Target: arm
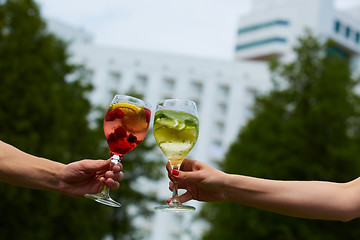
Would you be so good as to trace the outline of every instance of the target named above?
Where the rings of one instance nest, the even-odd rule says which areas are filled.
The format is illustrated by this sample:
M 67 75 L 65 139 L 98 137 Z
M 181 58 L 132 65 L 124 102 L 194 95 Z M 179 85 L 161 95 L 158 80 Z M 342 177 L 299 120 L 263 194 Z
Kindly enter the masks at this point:
M 188 191 L 180 197 L 180 201 L 183 202 L 193 199 L 203 201 L 232 201 L 253 207 L 282 214 L 298 217 L 315 219 L 336 220 L 347 221 L 360 216 L 360 180 L 359 178 L 347 183 L 337 183 L 321 181 L 287 181 L 271 180 L 232 174 L 227 174 L 211 167 L 208 165 L 197 161 L 186 159 L 181 167 L 181 171 L 172 171 L 168 165 L 169 176 L 172 181 L 178 181 L 179 188 L 183 188 Z M 172 183 L 169 188 L 172 190 Z
M 0 181 L 24 187 L 42 190 L 54 190 L 76 197 L 80 197 L 87 193 L 95 193 L 100 192 L 105 184 L 114 190 L 120 186 L 118 182 L 124 177 L 121 171 L 122 165 L 116 165 L 112 171 L 107 171 L 110 166 L 110 161 L 98 160 L 84 160 L 71 163 L 67 165 L 61 163 L 38 157 L 25 153 L 10 145 L 0 141 Z
M 272 180 L 236 175 L 227 175 L 224 182 L 227 200 L 238 202 L 250 206 L 287 215 L 304 218 L 330 220 L 336 220 L 347 221 L 360 216 L 360 178 L 348 183 L 338 183 L 322 181 L 286 181 Z

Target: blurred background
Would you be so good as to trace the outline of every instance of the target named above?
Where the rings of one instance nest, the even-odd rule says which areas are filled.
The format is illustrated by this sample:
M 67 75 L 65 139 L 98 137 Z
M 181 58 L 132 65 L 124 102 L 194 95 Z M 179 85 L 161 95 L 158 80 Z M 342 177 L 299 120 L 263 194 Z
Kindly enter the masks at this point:
M 149 2 L 136 0 L 130 1 L 86 1 L 0 0 L 0 139 L 29 153 L 67 163 L 85 158 L 106 159 L 109 154 L 102 128 L 102 120 L 114 93 L 127 94 L 145 99 L 155 107 L 158 100 L 169 98 L 185 98 L 194 100 L 198 106 L 200 125 L 199 139 L 189 156 L 228 172 L 275 179 L 348 181 L 360 176 L 360 105 L 358 84 L 360 73 L 360 0 L 279 0 L 171 1 L 157 0 Z M 182 239 L 360 239 L 359 220 L 347 223 L 298 219 L 257 210 L 231 203 L 207 203 L 189 202 L 197 207 L 197 212 L 181 214 L 155 213 L 152 208 L 170 196 L 165 168 L 166 159 L 156 147 L 151 128 L 145 141 L 123 158 L 125 178 L 118 190 L 110 194 L 123 204 L 118 210 L 84 199 L 74 199 L 57 193 L 28 190 L 0 183 L 1 239 Z

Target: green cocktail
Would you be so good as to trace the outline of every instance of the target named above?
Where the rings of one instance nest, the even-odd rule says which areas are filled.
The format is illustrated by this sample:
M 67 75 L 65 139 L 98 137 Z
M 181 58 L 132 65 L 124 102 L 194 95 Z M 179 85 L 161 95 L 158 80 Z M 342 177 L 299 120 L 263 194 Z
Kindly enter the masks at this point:
M 154 136 L 157 143 L 160 148 L 165 155 L 168 159 L 173 169 L 178 169 L 184 159 L 196 143 L 199 131 L 199 123 L 198 118 L 188 113 L 183 112 L 179 111 L 167 110 L 160 110 L 155 113 L 154 126 Z
M 184 159 L 194 146 L 197 140 L 199 133 L 199 123 L 196 105 L 193 101 L 189 100 L 175 99 L 168 99 L 160 101 L 157 105 L 154 120 L 154 136 L 157 144 L 160 148 L 167 158 L 173 170 L 179 169 Z M 195 207 L 187 205 L 183 205 L 179 200 L 178 191 L 178 185 L 175 179 L 173 182 L 173 193 L 170 202 L 166 205 L 157 206 L 153 209 L 163 211 L 173 211 L 178 212 L 195 210 Z

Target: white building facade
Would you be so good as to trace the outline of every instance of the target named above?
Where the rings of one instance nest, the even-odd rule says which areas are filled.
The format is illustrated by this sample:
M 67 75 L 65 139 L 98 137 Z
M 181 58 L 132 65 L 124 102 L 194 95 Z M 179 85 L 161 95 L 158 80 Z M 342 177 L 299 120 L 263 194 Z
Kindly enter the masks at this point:
M 278 57 L 283 60 L 292 60 L 294 56 L 292 49 L 296 43 L 299 36 L 304 34 L 305 29 L 310 29 L 314 35 L 324 41 L 328 40 L 332 40 L 336 49 L 352 58 L 357 58 L 360 53 L 360 6 L 347 12 L 342 12 L 335 9 L 333 0 L 253 0 L 253 11 L 249 14 L 240 18 L 237 33 L 236 45 L 235 49 L 236 59 L 247 60 L 267 60 L 272 57 Z
M 111 92 L 126 93 L 132 89 L 143 95 L 145 100 L 152 104 L 154 110 L 157 102 L 162 99 L 171 98 L 192 99 L 197 103 L 200 123 L 200 133 L 198 141 L 189 157 L 200 160 L 215 166 L 215 161 L 223 158 L 228 148 L 236 138 L 241 127 L 251 115 L 249 108 L 253 102 L 252 90 L 263 92 L 270 89 L 270 74 L 266 61 L 272 57 L 277 57 L 286 61 L 295 58 L 292 50 L 297 38 L 304 33 L 304 28 L 309 28 L 318 36 L 324 40 L 330 39 L 335 41 L 337 49 L 350 56 L 356 62 L 360 53 L 360 21 L 355 17 L 360 10 L 353 10 L 348 13 L 340 12 L 334 9 L 333 0 L 254 0 L 254 9 L 249 15 L 241 17 L 237 32 L 234 61 L 226 61 L 141 51 L 94 45 L 89 34 L 70 34 L 73 30 L 66 31 L 64 27 L 57 24 L 49 25 L 51 29 L 67 39 L 74 41 L 70 49 L 74 55 L 72 61 L 84 64 L 91 73 L 95 90 L 90 97 L 93 103 L 107 106 L 112 99 Z M 167 213 L 156 213 L 152 222 L 139 222 L 147 233 L 148 239 L 154 240 L 171 239 L 198 239 L 204 226 L 200 223 L 194 225 L 192 221 L 194 213 L 171 214 Z M 156 187 L 160 197 L 166 200 L 170 195 L 168 188 L 168 179 L 164 178 Z M 190 204 L 201 207 L 199 202 L 190 201 Z M 153 139 L 153 134 L 150 129 L 147 138 Z M 164 156 L 164 173 L 166 161 Z

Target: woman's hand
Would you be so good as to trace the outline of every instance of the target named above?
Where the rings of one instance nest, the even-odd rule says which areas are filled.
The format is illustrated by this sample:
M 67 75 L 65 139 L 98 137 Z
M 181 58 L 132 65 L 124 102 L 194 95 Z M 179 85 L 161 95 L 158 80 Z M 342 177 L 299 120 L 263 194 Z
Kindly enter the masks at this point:
M 188 159 L 184 159 L 179 171 L 177 170 L 172 170 L 169 162 L 166 167 L 168 172 L 168 175 L 171 181 L 169 188 L 172 192 L 173 188 L 173 184 L 172 182 L 177 181 L 179 189 L 186 189 L 187 191 L 183 195 L 179 196 L 179 201 L 182 203 L 193 199 L 196 200 L 209 202 L 212 201 L 222 201 L 226 199 L 226 195 L 224 185 L 224 179 L 227 175 L 227 174 L 208 165 L 199 161 Z M 167 201 L 170 202 L 171 198 Z

